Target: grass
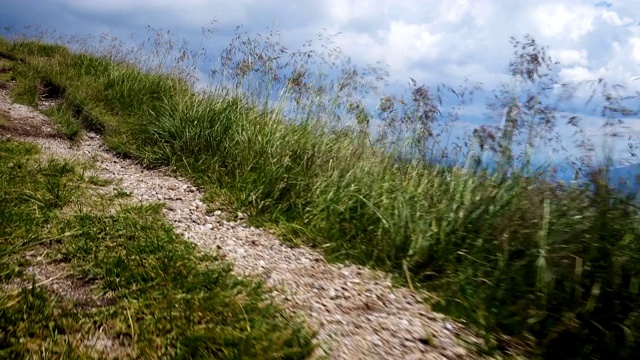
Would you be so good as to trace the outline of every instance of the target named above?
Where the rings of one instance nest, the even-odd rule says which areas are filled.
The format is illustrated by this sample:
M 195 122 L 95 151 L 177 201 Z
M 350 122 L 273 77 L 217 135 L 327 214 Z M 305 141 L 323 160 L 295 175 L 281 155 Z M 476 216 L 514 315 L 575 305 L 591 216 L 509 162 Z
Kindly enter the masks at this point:
M 639 283 L 640 275 L 640 232 L 637 209 L 607 187 L 595 171 L 588 185 L 564 189 L 526 174 L 505 175 L 473 170 L 473 151 L 465 168 L 439 166 L 417 159 L 399 162 L 396 155 L 434 150 L 437 143 L 426 143 L 416 137 L 409 148 L 373 146 L 362 134 L 368 119 L 356 92 L 344 92 L 368 75 L 346 71 L 356 77 L 341 82 L 319 81 L 324 90 L 316 93 L 302 63 L 294 63 L 281 96 L 301 105 L 294 108 L 295 121 L 285 121 L 285 108 L 268 105 L 262 85 L 278 78 L 268 63 L 260 63 L 268 81 L 252 83 L 241 59 L 235 62 L 231 53 L 224 70 L 236 71 L 239 87 L 233 92 L 221 86 L 209 93 L 196 93 L 182 73 L 158 71 L 143 58 L 127 58 L 122 47 L 94 48 L 75 53 L 62 46 L 24 39 L 0 42 L 0 54 L 10 55 L 12 62 L 13 97 L 20 102 L 34 104 L 45 88 L 54 89 L 62 103 L 50 113 L 71 138 L 78 136 L 80 128 L 101 132 L 110 148 L 150 166 L 168 166 L 206 189 L 208 202 L 249 213 L 254 224 L 274 228 L 283 238 L 318 246 L 332 259 L 363 264 L 387 270 L 412 286 L 421 286 L 437 294 L 433 307 L 467 321 L 486 334 L 487 350 L 517 351 L 531 357 L 554 359 L 633 358 L 640 353 Z M 390 104 L 382 116 L 390 133 L 413 132 L 427 136 L 431 132 L 435 111 L 428 88 L 419 86 L 412 92 L 417 108 L 408 107 L 401 118 Z M 76 267 L 90 273 L 104 271 L 105 284 L 116 294 L 123 281 L 108 272 L 108 264 L 121 264 L 113 243 L 97 237 L 89 246 L 77 241 L 73 252 L 97 259 Z M 356 127 L 338 126 L 331 120 L 339 111 L 355 114 Z M 124 305 L 140 321 L 151 321 L 137 302 Z M 94 222 L 90 227 L 119 229 L 117 217 Z M 513 141 L 514 128 L 497 137 L 503 148 Z M 139 273 L 140 287 L 153 281 L 151 274 Z M 137 329 L 126 330 L 131 338 L 146 339 Z M 89 220 L 79 216 L 67 232 Z M 135 251 L 149 251 L 159 245 L 150 243 Z M 154 266 L 165 260 L 149 257 Z M 103 243 L 106 248 L 95 251 L 94 245 Z M 76 264 L 73 255 L 64 258 Z M 257 46 L 246 50 L 259 52 Z
M 291 359 L 306 358 L 314 348 L 311 344 L 312 335 L 303 324 L 284 315 L 283 310 L 264 298 L 261 284 L 234 277 L 230 264 L 214 255 L 198 253 L 194 245 L 181 238 L 163 218 L 160 204 L 138 205 L 116 205 L 115 200 L 127 195 L 121 191 L 103 195 L 98 185 L 106 185 L 101 179 L 85 175 L 82 165 L 65 161 L 39 158 L 37 146 L 0 139 L 0 249 L 0 358 L 61 358 L 72 359 L 105 358 L 152 358 Z

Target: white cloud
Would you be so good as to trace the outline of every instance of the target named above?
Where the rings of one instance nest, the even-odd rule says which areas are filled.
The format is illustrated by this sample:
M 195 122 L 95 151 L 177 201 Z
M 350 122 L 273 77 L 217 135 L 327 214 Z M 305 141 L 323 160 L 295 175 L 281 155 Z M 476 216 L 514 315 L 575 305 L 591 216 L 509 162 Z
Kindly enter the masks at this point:
M 640 64 L 640 37 L 633 37 L 629 39 L 629 44 L 631 48 L 631 54 L 632 58 Z
M 532 18 L 541 35 L 549 37 L 567 37 L 570 39 L 575 40 L 593 29 L 593 21 L 597 14 L 597 10 L 593 6 L 583 5 L 579 5 L 550 2 L 551 3 L 544 3 L 533 9 Z
M 616 12 L 608 10 L 604 11 L 603 11 L 601 16 L 604 20 L 610 24 L 617 26 L 625 26 L 633 23 L 633 18 L 625 17 L 621 17 L 619 16 L 621 15 Z
M 375 1 L 359 0 L 348 1 L 338 0 L 331 0 L 326 2 L 325 7 L 327 10 L 327 14 L 331 19 L 334 26 L 347 23 L 354 20 L 370 18 L 378 16 L 381 7 L 386 7 L 385 5 Z
M 469 11 L 470 6 L 469 1 L 465 0 L 459 1 L 443 1 L 441 7 L 440 11 L 443 15 L 442 17 L 444 21 L 454 23 L 460 21 L 465 14 Z
M 588 56 L 587 51 L 583 49 L 579 50 L 567 49 L 562 50 L 551 50 L 550 54 L 553 60 L 560 62 L 564 66 L 570 66 L 577 65 L 584 66 L 588 65 Z
M 597 79 L 597 75 L 593 72 L 586 68 L 582 66 L 571 67 L 563 68 L 560 72 L 560 81 L 564 83 L 565 82 L 574 83 Z
M 431 32 L 428 25 L 408 24 L 403 21 L 395 21 L 390 24 L 388 32 L 386 33 L 384 46 L 388 54 L 394 58 L 396 64 L 406 64 L 410 61 L 421 59 L 431 60 L 437 58 L 439 54 L 439 44 L 443 35 Z

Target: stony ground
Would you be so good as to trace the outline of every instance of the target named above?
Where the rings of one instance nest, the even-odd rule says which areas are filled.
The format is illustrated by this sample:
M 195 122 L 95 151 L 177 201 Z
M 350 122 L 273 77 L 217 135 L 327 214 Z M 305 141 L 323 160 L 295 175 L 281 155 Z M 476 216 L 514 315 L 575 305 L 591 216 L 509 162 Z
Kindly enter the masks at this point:
M 95 162 L 98 176 L 115 180 L 120 188 L 132 194 L 135 200 L 143 202 L 160 201 L 166 204 L 165 215 L 178 231 L 205 251 L 219 251 L 235 264 L 235 270 L 239 275 L 263 278 L 271 288 L 273 297 L 289 310 L 302 316 L 318 331 L 317 341 L 319 345 L 317 356 L 334 359 L 469 359 L 478 357 L 465 348 L 463 339 L 468 341 L 473 338 L 463 327 L 437 313 L 431 311 L 419 300 L 420 294 L 403 288 L 394 288 L 387 275 L 361 267 L 327 263 L 319 253 L 307 247 L 292 247 L 282 242 L 266 231 L 248 226 L 244 223 L 246 216 L 242 214 L 227 214 L 220 211 L 207 212 L 206 207 L 200 200 L 203 192 L 168 171 L 146 169 L 129 160 L 118 158 L 105 147 L 99 135 L 88 133 L 77 144 L 72 144 L 57 134 L 50 120 L 33 108 L 12 103 L 5 88 L 0 93 L 0 112 L 9 122 L 0 126 L 0 135 L 37 143 L 47 152 L 59 157 L 76 158 Z

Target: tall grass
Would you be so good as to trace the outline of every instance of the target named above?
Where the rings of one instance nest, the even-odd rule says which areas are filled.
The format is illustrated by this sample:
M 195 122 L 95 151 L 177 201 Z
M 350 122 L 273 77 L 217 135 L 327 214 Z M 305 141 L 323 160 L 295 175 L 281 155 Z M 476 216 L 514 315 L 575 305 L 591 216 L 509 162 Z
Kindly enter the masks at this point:
M 640 275 L 638 209 L 610 189 L 585 161 L 584 175 L 593 175 L 585 185 L 562 189 L 523 167 L 514 166 L 518 147 L 528 156 L 538 146 L 551 146 L 559 115 L 548 90 L 553 82 L 552 62 L 532 38 L 512 42 L 518 51 L 510 66 L 516 85 L 495 90 L 490 106 L 506 118 L 501 127 L 481 127 L 460 142 L 458 154 L 447 154 L 447 130 L 459 118 L 462 107 L 478 89 L 473 85 L 457 89 L 442 86 L 434 89 L 415 83 L 406 98 L 383 95 L 376 114 L 368 109 L 366 100 L 384 80 L 383 67 L 359 68 L 328 43 L 318 48 L 310 47 L 290 53 L 278 45 L 278 33 L 253 39 L 240 32 L 223 54 L 220 68 L 212 72 L 220 82 L 209 92 L 194 92 L 186 71 L 163 73 L 147 58 L 127 59 L 121 47 L 90 49 L 94 54 L 69 52 L 60 46 L 22 40 L 2 43 L 1 54 L 11 54 L 16 72 L 15 98 L 34 102 L 35 86 L 47 80 L 64 90 L 60 112 L 102 130 L 110 147 L 152 166 L 170 166 L 208 190 L 208 200 L 251 213 L 252 222 L 273 227 L 284 236 L 319 246 L 329 257 L 378 267 L 398 275 L 411 286 L 422 286 L 438 295 L 431 305 L 465 320 L 485 332 L 488 346 L 548 358 L 632 358 L 640 354 L 640 335 L 638 280 Z M 481 161 L 491 152 L 499 161 L 498 171 L 487 171 Z M 428 160 L 466 159 L 466 166 L 451 167 L 424 160 Z M 451 112 L 444 112 L 441 106 L 452 93 L 460 102 Z M 374 116 L 385 126 L 375 137 L 368 133 Z

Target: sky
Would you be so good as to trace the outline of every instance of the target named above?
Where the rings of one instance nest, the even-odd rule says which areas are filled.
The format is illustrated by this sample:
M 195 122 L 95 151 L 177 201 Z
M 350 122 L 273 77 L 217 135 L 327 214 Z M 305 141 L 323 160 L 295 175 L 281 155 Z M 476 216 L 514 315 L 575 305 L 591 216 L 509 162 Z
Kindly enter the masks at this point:
M 201 38 L 201 28 L 214 20 L 217 31 L 209 52 L 214 52 L 228 43 L 236 26 L 243 26 L 245 30 L 263 32 L 268 26 L 281 31 L 285 45 L 294 49 L 320 32 L 339 34 L 334 41 L 356 64 L 369 64 L 381 60 L 387 64 L 391 81 L 405 85 L 411 77 L 422 83 L 433 84 L 437 83 L 460 84 L 467 76 L 490 89 L 509 79 L 507 66 L 513 52 L 508 38 L 531 34 L 539 44 L 549 46 L 549 55 L 560 64 L 557 74 L 561 82 L 592 80 L 603 77 L 613 82 L 626 82 L 631 91 L 640 91 L 640 62 L 640 0 L 595 1 L 591 0 L 438 0 L 206 0 L 2 0 L 0 11 L 0 25 L 18 29 L 26 24 L 54 28 L 61 34 L 96 34 L 108 32 L 126 39 L 133 33 L 133 39 L 146 37 L 145 26 L 172 30 L 192 43 L 198 43 Z M 584 114 L 588 130 L 594 136 L 599 136 L 601 119 L 587 115 L 583 108 L 571 110 Z M 640 131 L 640 121 L 629 122 L 631 136 Z M 474 126 L 483 120 L 479 116 L 469 125 Z M 572 130 L 564 128 L 564 135 L 569 136 Z

